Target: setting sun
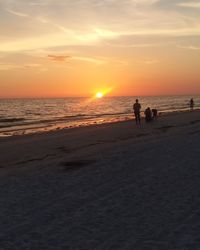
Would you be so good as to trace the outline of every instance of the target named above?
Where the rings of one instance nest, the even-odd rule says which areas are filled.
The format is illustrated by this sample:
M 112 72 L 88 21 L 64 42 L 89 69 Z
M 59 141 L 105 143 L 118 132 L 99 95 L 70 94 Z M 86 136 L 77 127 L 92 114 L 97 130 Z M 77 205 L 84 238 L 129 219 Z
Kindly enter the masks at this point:
M 101 98 L 105 95 L 101 92 L 97 92 L 96 94 L 96 98 Z

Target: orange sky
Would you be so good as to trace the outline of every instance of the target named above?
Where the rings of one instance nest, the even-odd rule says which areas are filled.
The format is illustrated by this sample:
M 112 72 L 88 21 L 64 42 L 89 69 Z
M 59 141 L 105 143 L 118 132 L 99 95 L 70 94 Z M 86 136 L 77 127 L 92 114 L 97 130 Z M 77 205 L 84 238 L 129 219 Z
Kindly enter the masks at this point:
M 0 97 L 53 97 L 76 96 L 92 96 L 95 92 L 107 89 L 112 89 L 109 95 L 142 95 L 189 94 L 200 93 L 200 76 L 199 72 L 200 52 L 200 31 L 199 14 L 200 4 L 195 1 L 185 1 L 181 3 L 177 0 L 172 3 L 162 0 L 113 0 L 97 1 L 85 0 L 63 1 L 49 0 L 31 1 L 13 0 L 0 3 L 1 12 L 0 19 Z

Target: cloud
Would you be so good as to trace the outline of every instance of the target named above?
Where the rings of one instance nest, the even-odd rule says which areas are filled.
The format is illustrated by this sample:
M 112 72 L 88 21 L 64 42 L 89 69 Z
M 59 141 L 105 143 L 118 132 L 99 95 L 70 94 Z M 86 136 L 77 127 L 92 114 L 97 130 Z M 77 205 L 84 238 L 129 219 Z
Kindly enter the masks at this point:
M 48 58 L 53 61 L 60 62 L 65 62 L 68 60 L 66 59 L 72 58 L 70 56 L 60 55 L 48 55 Z
M 41 2 L 43 1 L 37 2 L 36 1 L 28 3 L 32 6 L 47 6 L 48 4 L 48 2 Z
M 24 64 L 8 63 L 0 63 L 0 71 L 18 70 L 29 69 L 34 68 L 41 69 L 42 65 L 41 64 L 31 63 Z
M 10 64 L 0 63 L 0 71 L 4 71 L 16 69 L 19 69 L 19 65 L 18 68 L 16 65 Z
M 97 51 L 104 50 L 103 46 L 107 46 L 112 47 L 108 55 L 112 54 L 116 47 L 130 49 L 130 51 L 134 49 L 153 47 L 159 46 L 158 41 L 162 40 L 162 44 L 166 44 L 171 39 L 178 40 L 181 36 L 188 40 L 188 37 L 200 36 L 200 30 L 199 17 L 193 9 L 182 8 L 185 6 L 198 6 L 198 2 L 186 0 L 182 1 L 178 0 L 100 0 L 76 0 L 72 1 L 62 0 L 58 1 L 54 0 L 32 0 L 28 1 L 20 0 L 9 0 L 1 2 L 0 28 L 1 32 L 0 37 L 1 41 L 0 52 L 13 53 L 25 53 L 30 52 L 33 54 L 40 50 L 49 50 L 43 56 L 50 55 L 49 60 L 62 62 L 68 59 L 56 53 L 64 54 L 67 50 L 63 47 L 71 46 L 73 55 L 81 56 L 88 55 L 88 51 L 95 47 L 96 52 L 95 56 L 99 55 Z M 80 48 L 85 51 L 81 55 L 77 53 Z M 24 17 L 28 17 L 25 22 Z
M 150 65 L 159 63 L 159 60 L 155 59 L 144 59 L 146 60 L 137 61 L 140 63 L 145 64 L 149 64 Z
M 144 63 L 147 64 L 156 64 L 160 61 L 156 60 L 145 60 Z
M 119 33 L 111 31 L 112 30 L 107 30 L 98 28 L 94 28 L 95 33 L 100 37 L 116 37 L 120 35 Z
M 200 8 L 200 2 L 184 2 L 182 3 L 178 3 L 177 5 L 182 7 L 191 8 Z
M 178 48 L 190 50 L 200 50 L 200 47 L 192 45 L 185 46 L 179 45 L 177 45 Z
M 43 24 L 47 24 L 51 26 L 52 27 L 54 27 L 61 31 L 66 33 L 71 31 L 65 27 L 61 25 L 57 24 L 56 23 L 49 20 L 40 16 L 35 19 Z
M 190 18 L 194 20 L 198 25 L 199 21 L 199 14 L 200 2 L 197 0 L 198 1 L 192 0 L 194 1 L 188 0 L 159 0 L 158 2 L 154 4 L 154 7 L 157 13 L 165 13 L 172 17 L 177 21 L 181 19 L 183 20 L 186 18 Z
M 103 64 L 107 62 L 104 60 L 93 57 L 77 56 L 72 56 L 74 57 L 63 55 L 48 55 L 48 57 L 51 61 L 62 62 L 66 62 L 70 61 L 68 59 L 76 60 L 79 61 L 83 61 L 96 64 Z
M 25 64 L 24 67 L 27 68 L 34 68 L 41 67 L 41 64 L 33 63 L 28 63 L 30 64 Z
M 8 11 L 9 13 L 19 17 L 28 17 L 28 14 L 23 13 L 9 9 L 6 9 L 7 13 Z
M 71 59 L 82 61 L 84 61 L 97 64 L 102 64 L 106 63 L 106 60 L 98 59 L 96 58 L 86 57 L 75 56 Z

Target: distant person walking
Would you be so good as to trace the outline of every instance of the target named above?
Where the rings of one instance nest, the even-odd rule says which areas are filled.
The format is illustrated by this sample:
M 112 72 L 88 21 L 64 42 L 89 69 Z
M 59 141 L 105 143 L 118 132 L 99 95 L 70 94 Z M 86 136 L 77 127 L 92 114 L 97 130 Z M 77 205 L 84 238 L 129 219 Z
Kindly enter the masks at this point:
M 133 106 L 133 110 L 134 112 L 136 125 L 139 124 L 140 126 L 140 112 L 141 106 L 137 98 Z
M 189 106 L 190 104 L 190 110 L 193 110 L 194 106 L 194 101 L 192 97 L 190 100 Z

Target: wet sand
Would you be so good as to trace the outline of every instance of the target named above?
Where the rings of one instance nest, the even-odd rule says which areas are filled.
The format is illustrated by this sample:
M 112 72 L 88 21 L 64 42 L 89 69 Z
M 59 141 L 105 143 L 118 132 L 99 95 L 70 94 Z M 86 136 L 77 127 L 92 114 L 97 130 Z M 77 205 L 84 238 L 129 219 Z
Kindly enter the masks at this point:
M 143 122 L 141 128 L 135 125 L 134 121 L 130 121 L 57 131 L 40 134 L 26 135 L 0 139 L 0 249 L 160 249 L 200 249 L 200 239 L 199 235 L 200 219 L 200 111 L 177 113 L 159 117 L 157 121 L 147 124 Z

